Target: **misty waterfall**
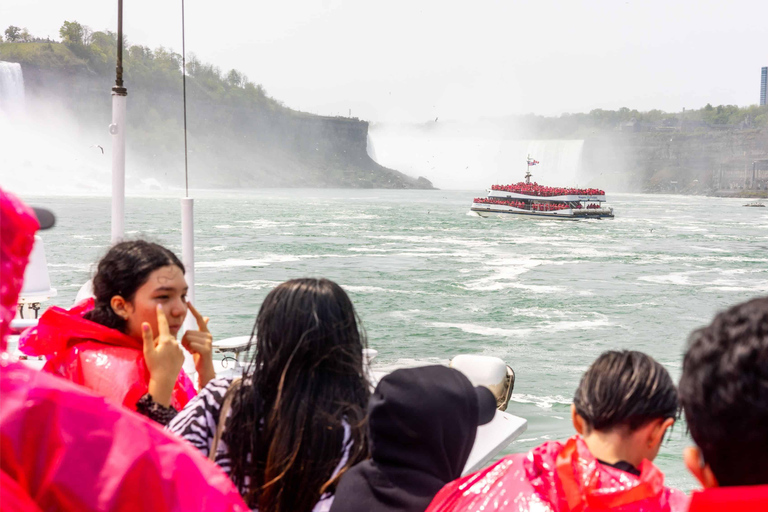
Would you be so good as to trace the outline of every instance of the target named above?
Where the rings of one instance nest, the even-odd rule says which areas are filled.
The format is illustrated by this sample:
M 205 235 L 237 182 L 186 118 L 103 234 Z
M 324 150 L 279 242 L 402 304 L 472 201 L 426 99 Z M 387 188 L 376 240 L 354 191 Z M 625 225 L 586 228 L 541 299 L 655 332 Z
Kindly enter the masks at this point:
M 23 112 L 25 101 L 25 95 L 23 75 L 20 64 L 2 61 L 0 61 L 0 112 L 7 114 L 11 114 Z
M 534 181 L 544 185 L 577 186 L 582 175 L 581 170 L 584 141 L 580 139 L 565 140 L 551 139 L 529 140 L 506 139 L 493 134 L 452 131 L 426 130 L 421 127 L 401 126 L 377 126 L 369 132 L 368 153 L 380 164 L 416 176 L 426 176 L 436 187 L 446 189 L 483 189 L 493 184 L 522 182 L 527 169 L 526 159 L 529 155 L 540 163 L 531 169 Z

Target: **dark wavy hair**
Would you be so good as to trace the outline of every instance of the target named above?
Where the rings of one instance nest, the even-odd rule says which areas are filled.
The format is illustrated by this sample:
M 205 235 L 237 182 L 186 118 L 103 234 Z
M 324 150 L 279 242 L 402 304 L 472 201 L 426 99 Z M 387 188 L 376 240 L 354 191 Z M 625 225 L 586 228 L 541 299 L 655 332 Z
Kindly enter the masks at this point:
M 590 428 L 599 431 L 609 431 L 616 427 L 627 427 L 629 431 L 633 431 L 655 419 L 677 418 L 679 414 L 679 406 L 677 390 L 668 372 L 661 364 L 641 351 L 606 351 L 598 357 L 583 376 L 576 391 L 573 402 L 577 412 L 586 422 Z
M 254 325 L 255 354 L 244 375 L 243 384 L 235 398 L 223 438 L 227 444 L 232 463 L 230 475 L 250 507 L 269 512 L 309 512 L 325 492 L 333 493 L 340 477 L 348 469 L 369 456 L 365 419 L 370 387 L 364 367 L 363 352 L 366 342 L 352 303 L 340 286 L 330 280 L 305 278 L 287 281 L 273 289 L 264 300 Z M 344 421 L 351 430 L 349 457 L 338 475 L 331 477 L 344 453 Z
M 768 484 L 768 363 L 768 296 L 740 304 L 718 314 L 709 325 L 692 333 L 689 338 L 679 385 L 681 400 L 689 431 L 721 486 L 744 486 Z
M 124 332 L 126 327 L 126 321 L 115 313 L 111 306 L 111 299 L 117 295 L 121 296 L 127 301 L 132 301 L 137 290 L 146 282 L 153 271 L 166 266 L 173 265 L 178 267 L 185 273 L 185 267 L 175 254 L 161 245 L 143 240 L 134 240 L 121 242 L 111 247 L 107 253 L 99 262 L 96 273 L 93 279 L 93 290 L 95 298 L 95 307 L 85 315 L 85 318 L 110 328 Z

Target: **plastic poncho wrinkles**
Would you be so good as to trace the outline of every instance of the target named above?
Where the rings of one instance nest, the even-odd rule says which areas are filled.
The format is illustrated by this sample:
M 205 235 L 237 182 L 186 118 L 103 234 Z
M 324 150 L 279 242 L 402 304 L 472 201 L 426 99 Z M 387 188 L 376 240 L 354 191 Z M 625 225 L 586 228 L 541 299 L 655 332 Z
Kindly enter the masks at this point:
M 10 332 L 10 323 L 15 316 L 18 297 L 22 289 L 24 274 L 34 243 L 34 234 L 39 229 L 39 224 L 32 210 L 14 196 L 0 188 L 0 345 L 0 351 L 4 351 L 6 347 L 6 337 Z
M 193 511 L 247 511 L 247 507 L 227 475 L 190 445 L 141 416 L 60 378 L 11 362 L 0 360 L 0 462 L 3 508 L 7 496 L 17 497 L 22 504 L 25 496 L 44 511 L 123 512 L 149 510 L 160 512 Z M 36 510 L 28 506 L 20 510 Z
M 56 307 L 49 308 L 41 317 L 37 327 L 25 331 L 18 342 L 20 350 L 30 356 L 46 356 L 48 360 L 43 370 L 84 386 L 135 411 L 137 402 L 148 390 L 149 374 L 144 360 L 142 342 L 115 330 L 85 319 L 83 315 L 93 308 L 93 299 L 89 299 L 68 310 Z M 171 405 L 180 411 L 196 393 L 192 382 L 182 369 L 179 375 L 172 394 Z
M 682 512 L 687 510 L 688 498 L 681 492 L 665 487 L 663 473 L 649 461 L 643 460 L 640 477 L 600 463 L 592 456 L 583 440 L 576 435 L 565 443 L 548 442 L 524 454 L 516 454 L 505 457 L 489 467 L 449 483 L 435 497 L 425 512 L 518 512 L 586 512 L 604 510 L 624 512 Z

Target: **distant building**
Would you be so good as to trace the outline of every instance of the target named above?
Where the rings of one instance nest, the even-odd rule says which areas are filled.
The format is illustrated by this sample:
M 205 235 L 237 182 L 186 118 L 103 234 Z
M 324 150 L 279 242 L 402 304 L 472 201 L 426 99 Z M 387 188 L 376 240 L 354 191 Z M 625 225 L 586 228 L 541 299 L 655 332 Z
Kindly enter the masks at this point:
M 763 67 L 761 71 L 761 78 L 760 101 L 760 105 L 764 107 L 767 103 L 768 89 L 768 67 Z

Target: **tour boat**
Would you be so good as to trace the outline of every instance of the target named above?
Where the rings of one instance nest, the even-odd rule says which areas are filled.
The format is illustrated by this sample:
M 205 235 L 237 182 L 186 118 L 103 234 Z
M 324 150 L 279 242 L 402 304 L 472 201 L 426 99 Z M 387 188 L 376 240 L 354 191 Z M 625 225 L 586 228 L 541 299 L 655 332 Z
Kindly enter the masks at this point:
M 487 192 L 487 197 L 475 198 L 470 211 L 482 217 L 504 217 L 512 215 L 570 220 L 589 219 L 614 219 L 613 209 L 602 204 L 606 201 L 605 191 L 591 188 L 583 189 L 564 187 L 549 187 L 530 182 L 531 174 L 529 170 L 525 176 L 525 181 L 509 185 L 493 185 Z

